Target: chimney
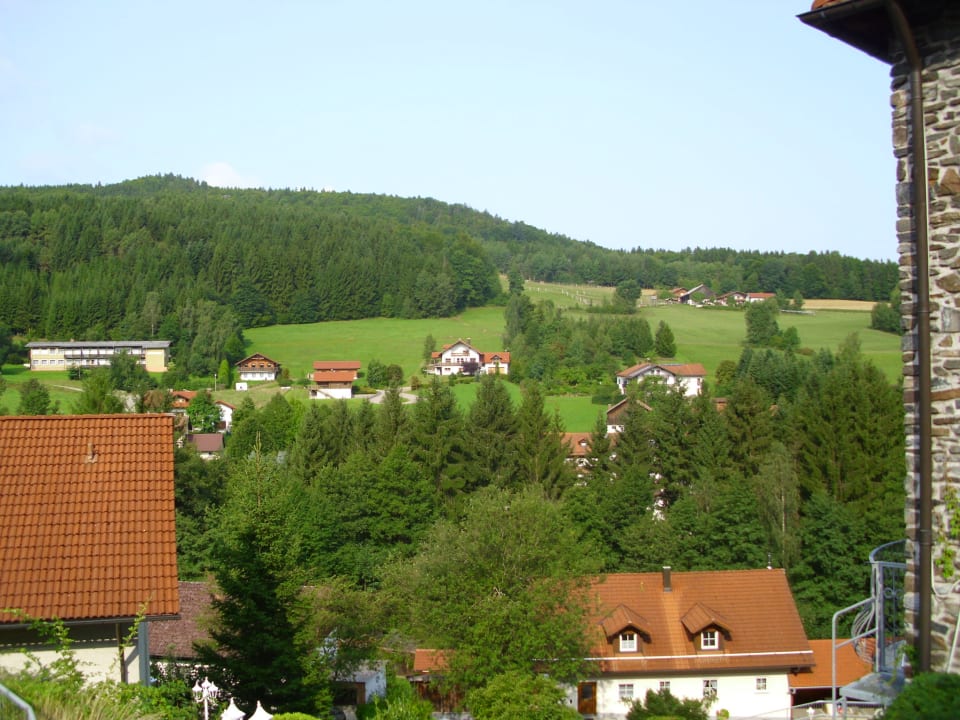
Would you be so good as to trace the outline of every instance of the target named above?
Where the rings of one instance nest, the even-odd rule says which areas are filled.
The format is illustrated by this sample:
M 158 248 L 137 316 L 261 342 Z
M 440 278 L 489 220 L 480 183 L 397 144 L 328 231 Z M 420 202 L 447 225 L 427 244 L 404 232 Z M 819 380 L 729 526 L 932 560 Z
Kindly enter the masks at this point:
M 663 588 L 663 592 L 667 593 L 672 592 L 671 577 L 671 566 L 663 566 L 662 570 Z

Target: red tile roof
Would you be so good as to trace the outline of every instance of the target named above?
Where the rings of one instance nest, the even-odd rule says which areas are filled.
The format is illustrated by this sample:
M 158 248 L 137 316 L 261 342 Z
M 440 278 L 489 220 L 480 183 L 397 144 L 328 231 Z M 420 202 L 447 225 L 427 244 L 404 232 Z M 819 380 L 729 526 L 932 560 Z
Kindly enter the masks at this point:
M 313 369 L 318 371 L 329 370 L 350 370 L 359 371 L 361 365 L 361 361 L 343 360 L 324 360 L 313 362 Z
M 212 453 L 224 451 L 224 436 L 220 433 L 194 433 L 190 435 L 189 440 L 200 453 Z
M 604 672 L 655 673 L 692 671 L 707 668 L 718 670 L 761 668 L 805 669 L 813 665 L 813 656 L 783 570 L 775 569 L 671 573 L 671 591 L 664 592 L 663 573 L 612 574 L 594 584 L 602 606 L 596 618 L 595 656 Z M 628 617 L 630 613 L 642 619 L 649 634 L 636 653 L 620 653 L 616 641 L 609 640 L 617 631 L 615 617 Z M 724 634 L 724 640 L 719 650 L 703 651 L 699 649 L 699 631 L 714 626 Z
M 126 415 L 0 417 L 0 594 L 0 625 L 23 622 L 4 608 L 18 609 L 32 618 L 59 618 L 65 621 L 125 619 L 144 611 L 147 617 L 174 615 L 179 611 L 175 536 L 173 418 L 165 414 Z
M 789 684 L 791 688 L 830 688 L 833 682 L 832 657 L 832 639 L 809 640 L 817 664 L 808 671 L 789 675 Z M 840 687 L 855 681 L 870 673 L 873 666 L 859 658 L 852 643 L 837 649 L 837 686 Z
M 705 377 L 707 373 L 702 363 L 640 363 L 617 373 L 617 376 L 631 378 L 648 369 L 660 368 L 665 371 L 676 376 L 691 377 Z
M 352 382 L 357 379 L 357 373 L 352 370 L 329 370 L 325 371 L 317 371 L 312 374 L 312 378 L 315 383 L 323 383 L 338 382 L 336 383 Z

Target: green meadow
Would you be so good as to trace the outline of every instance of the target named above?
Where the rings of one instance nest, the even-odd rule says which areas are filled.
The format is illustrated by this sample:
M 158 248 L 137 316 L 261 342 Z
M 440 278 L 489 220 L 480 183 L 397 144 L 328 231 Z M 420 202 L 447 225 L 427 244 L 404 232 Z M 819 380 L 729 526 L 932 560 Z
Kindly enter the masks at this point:
M 281 363 L 295 380 L 307 378 L 316 359 L 358 360 L 365 366 L 375 359 L 387 364 L 400 364 L 406 379 L 420 373 L 426 336 L 433 336 L 437 348 L 462 338 L 481 350 L 502 350 L 504 308 L 495 306 L 469 310 L 453 318 L 406 320 L 380 318 L 299 325 L 274 326 L 247 330 L 248 353 L 262 353 Z M 660 320 L 670 325 L 678 347 L 676 361 L 703 363 L 710 381 L 721 361 L 739 359 L 745 334 L 744 312 L 718 308 L 699 308 L 674 304 L 643 305 L 640 312 L 655 332 Z M 800 337 L 802 347 L 814 351 L 824 348 L 835 350 L 851 333 L 857 333 L 863 353 L 894 383 L 902 374 L 899 337 L 869 329 L 870 312 L 860 309 L 817 309 L 811 314 L 782 313 L 777 319 L 782 330 L 794 325 Z M 65 373 L 32 373 L 19 366 L 5 366 L 2 374 L 9 388 L 0 398 L 0 407 L 13 414 L 20 399 L 15 386 L 34 376 L 46 384 L 62 412 L 71 412 L 79 384 L 68 380 Z M 526 289 L 534 302 L 549 299 L 573 316 L 587 317 L 584 309 L 591 304 L 599 304 L 613 292 L 608 288 L 527 283 Z M 547 397 L 547 406 L 558 410 L 568 431 L 590 431 L 601 408 L 584 397 Z M 279 389 L 274 383 L 251 386 L 249 394 L 258 405 L 266 402 Z M 462 383 L 454 388 L 463 407 L 471 405 L 477 384 Z M 218 388 L 215 397 L 237 405 L 242 400 L 244 393 Z M 306 400 L 305 389 L 294 384 L 287 397 Z M 519 389 L 508 383 L 516 403 L 519 399 Z

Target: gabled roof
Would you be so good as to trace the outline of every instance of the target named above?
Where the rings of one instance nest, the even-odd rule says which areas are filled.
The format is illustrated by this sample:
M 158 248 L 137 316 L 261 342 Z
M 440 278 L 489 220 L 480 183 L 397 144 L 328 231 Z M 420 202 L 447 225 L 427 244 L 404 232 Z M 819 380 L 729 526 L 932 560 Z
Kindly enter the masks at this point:
M 506 351 L 497 351 L 493 352 L 481 352 L 481 362 L 485 364 L 490 364 L 497 362 L 504 364 L 509 364 L 510 360 L 510 353 Z
M 706 629 L 713 627 L 721 629 L 726 632 L 730 632 L 732 625 L 722 615 L 701 603 L 697 602 L 681 617 L 681 622 L 688 631 L 693 634 L 699 633 Z
M 148 617 L 175 615 L 179 610 L 175 532 L 173 416 L 166 414 L 0 417 L 0 599 L 0 625 L 24 622 L 4 608 L 16 608 L 32 618 L 59 618 L 66 622 L 131 619 L 143 612 Z
M 312 374 L 312 378 L 315 383 L 346 382 L 352 382 L 357 379 L 357 373 L 352 370 L 329 370 L 325 371 L 317 371 Z
M 604 672 L 656 673 L 694 671 L 709 668 L 713 670 L 758 669 L 787 671 L 812 667 L 814 660 L 783 569 L 672 572 L 669 591 L 664 590 L 663 573 L 610 574 L 594 583 L 600 604 L 596 619 L 595 657 Z M 646 620 L 649 636 L 640 653 L 622 654 L 608 640 L 609 618 L 620 606 Z M 684 626 L 684 617 L 693 628 L 708 616 L 730 629 L 722 650 L 700 651 L 695 632 Z
M 633 378 L 653 371 L 659 369 L 667 373 L 680 377 L 706 377 L 706 371 L 704 367 L 701 363 L 653 363 L 645 362 L 630 367 L 617 373 L 617 377 Z
M 624 630 L 632 628 L 649 638 L 651 625 L 646 619 L 630 608 L 623 605 L 619 605 L 605 618 L 601 622 L 601 626 L 607 638 L 612 638 L 616 636 Z
M 359 371 L 361 365 L 361 361 L 347 360 L 322 360 L 313 362 L 313 370 L 318 371 L 349 370 Z
M 260 353 L 254 353 L 236 362 L 234 366 L 240 366 L 244 365 L 249 362 L 255 360 L 261 360 L 270 363 L 279 367 L 279 363 Z

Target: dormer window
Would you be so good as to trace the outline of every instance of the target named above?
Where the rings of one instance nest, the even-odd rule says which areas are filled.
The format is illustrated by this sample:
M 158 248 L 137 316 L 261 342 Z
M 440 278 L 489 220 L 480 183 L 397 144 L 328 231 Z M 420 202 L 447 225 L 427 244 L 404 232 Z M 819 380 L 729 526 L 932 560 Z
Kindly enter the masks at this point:
M 719 642 L 717 630 L 704 630 L 701 634 L 701 650 L 715 650 L 719 649 Z
M 630 631 L 625 631 L 620 633 L 619 638 L 619 648 L 620 652 L 637 652 L 637 633 Z

